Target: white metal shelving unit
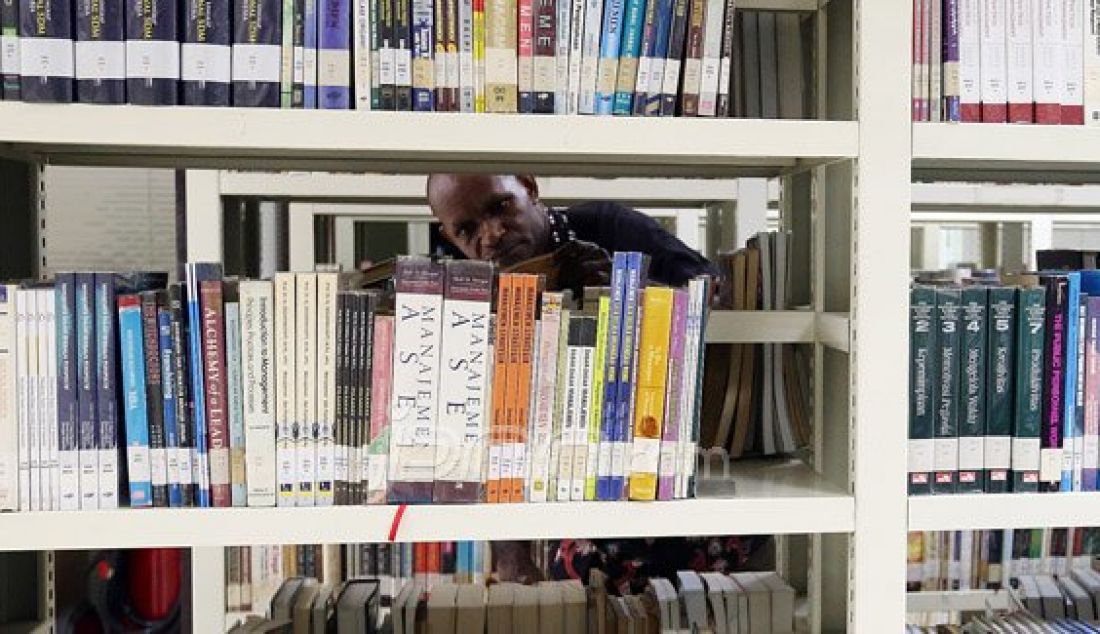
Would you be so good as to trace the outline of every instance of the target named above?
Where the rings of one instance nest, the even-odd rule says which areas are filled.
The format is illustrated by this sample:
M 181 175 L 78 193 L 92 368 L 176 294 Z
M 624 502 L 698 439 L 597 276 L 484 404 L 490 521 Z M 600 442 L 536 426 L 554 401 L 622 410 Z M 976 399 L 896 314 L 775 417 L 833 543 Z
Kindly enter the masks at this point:
M 807 552 L 811 627 L 816 631 L 892 632 L 901 629 L 905 611 L 906 494 L 905 489 L 906 344 L 899 325 L 906 323 L 911 125 L 908 118 L 910 2 L 903 0 L 748 0 L 738 6 L 816 12 L 814 75 L 819 120 L 787 121 L 464 115 L 188 108 L 105 107 L 0 103 L 0 156 L 37 163 L 193 167 L 186 181 L 188 259 L 221 258 L 219 169 L 370 171 L 405 174 L 437 170 L 518 171 L 573 177 L 781 177 L 783 218 L 802 240 L 796 249 L 811 274 L 802 283 L 811 307 L 805 312 L 714 314 L 708 334 L 711 341 L 803 342 L 814 345 L 814 439 L 811 465 L 738 465 L 729 479 L 707 481 L 698 499 L 666 504 L 494 505 L 410 508 L 397 537 L 405 540 L 571 536 L 769 533 L 811 535 Z M 386 539 L 393 509 L 368 508 L 108 511 L 88 513 L 28 513 L 0 517 L 0 550 L 177 545 L 192 546 L 191 629 L 200 633 L 224 628 L 222 546 L 237 543 L 303 542 Z

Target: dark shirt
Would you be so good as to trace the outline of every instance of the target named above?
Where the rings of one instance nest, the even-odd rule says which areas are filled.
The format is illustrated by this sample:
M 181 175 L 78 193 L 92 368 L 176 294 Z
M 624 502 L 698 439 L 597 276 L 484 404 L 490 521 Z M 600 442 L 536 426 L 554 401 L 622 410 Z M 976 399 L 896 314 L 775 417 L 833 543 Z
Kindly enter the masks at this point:
M 717 271 L 708 260 L 667 231 L 653 218 L 641 212 L 615 202 L 594 201 L 580 204 L 563 210 L 577 239 L 594 243 L 612 254 L 617 251 L 637 251 L 650 255 L 649 279 L 653 282 L 675 286 L 682 286 L 697 275 L 706 273 L 717 277 Z

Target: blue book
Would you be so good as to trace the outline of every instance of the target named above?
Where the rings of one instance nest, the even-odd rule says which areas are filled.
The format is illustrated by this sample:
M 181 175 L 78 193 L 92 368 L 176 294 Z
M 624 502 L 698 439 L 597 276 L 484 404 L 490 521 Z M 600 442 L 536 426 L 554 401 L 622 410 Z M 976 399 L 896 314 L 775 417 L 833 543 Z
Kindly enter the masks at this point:
M 619 58 L 619 76 L 617 80 L 612 112 L 617 115 L 630 115 L 632 111 L 634 93 L 636 85 L 638 64 L 647 0 L 627 0 L 622 30 L 622 39 Z
M 193 463 L 193 477 L 196 484 L 196 506 L 207 507 L 211 506 L 210 472 L 208 451 L 207 418 L 204 397 L 205 392 L 202 358 L 202 329 L 196 326 L 203 323 L 201 312 L 199 287 L 203 280 L 220 280 L 222 276 L 222 266 L 217 263 L 187 263 L 186 271 L 188 323 L 193 326 L 188 331 L 191 380 L 191 393 L 193 397 L 192 419 L 194 431 L 193 435 L 196 459 Z
M 75 49 L 76 100 L 84 103 L 118 104 L 125 103 L 125 87 L 126 75 L 124 15 L 122 0 L 100 0 L 96 2 L 74 2 L 76 38 Z
M 303 46 L 304 80 L 303 107 L 307 109 L 317 109 L 317 90 L 318 78 L 317 74 L 318 32 L 317 0 L 305 0 L 303 18 Z
M 1100 355 L 1100 270 L 1081 270 L 1081 292 L 1083 296 L 1087 295 L 1085 346 L 1086 354 L 1085 367 L 1088 368 L 1090 355 Z M 1084 455 L 1095 457 L 1082 466 L 1082 491 L 1098 491 L 1100 472 L 1095 456 L 1098 450 L 1097 444 L 1098 440 L 1094 430 L 1090 435 L 1088 428 L 1084 427 Z M 1086 391 L 1083 410 L 1087 407 L 1096 407 L 1096 402 L 1090 403 Z M 1091 379 L 1086 371 L 1086 389 L 1088 385 L 1087 381 Z
M 230 106 L 231 80 L 231 35 L 230 0 L 183 0 L 183 16 L 180 32 L 180 104 L 187 105 Z
M 118 296 L 119 330 L 119 348 L 122 371 L 123 408 L 126 438 L 127 474 L 131 507 L 152 507 L 152 492 L 149 427 L 147 418 L 142 319 L 140 297 L 128 294 Z
M 1081 277 L 1079 272 L 1074 271 L 1065 273 L 1068 279 L 1066 337 L 1066 363 L 1064 376 L 1063 421 L 1063 459 L 1060 491 L 1073 491 L 1075 456 L 1080 456 L 1081 450 L 1080 444 L 1082 439 L 1077 426 L 1076 402 L 1079 347 L 1080 297 Z
M 232 104 L 239 107 L 280 107 L 281 87 L 283 23 L 281 0 L 242 0 L 234 4 L 232 58 Z
M 69 102 L 73 100 L 74 62 L 72 4 L 66 0 L 19 0 L 19 38 L 21 65 L 21 90 L 22 100 L 28 102 Z
M 650 83 L 645 94 L 641 114 L 648 116 L 655 116 L 660 114 L 661 97 L 661 88 L 666 67 L 666 59 L 668 55 L 673 13 L 673 0 L 651 0 L 657 3 L 655 15 L 654 38 L 654 44 L 650 64 Z M 639 94 L 635 99 L 641 99 L 643 95 Z M 638 114 L 636 106 L 634 114 Z M 648 88 L 657 88 L 650 91 Z
M 126 57 L 126 92 L 129 103 L 143 105 L 175 105 L 178 100 L 178 86 L 180 74 L 180 52 L 179 35 L 177 29 L 180 16 L 180 5 L 178 0 L 125 0 Z
M 59 273 L 54 277 L 57 380 L 56 393 L 58 436 L 58 490 L 60 494 L 60 510 L 78 510 L 80 506 L 78 434 L 78 381 L 75 313 L 76 309 L 75 285 L 76 277 L 74 273 Z
M 435 110 L 434 95 L 434 84 L 443 78 L 433 78 L 434 72 L 433 60 L 434 48 L 434 13 L 432 0 L 412 0 L 412 56 L 413 72 L 412 103 L 414 111 L 431 111 Z
M 318 54 L 318 82 L 319 104 L 321 109 L 349 109 L 351 104 L 351 53 L 350 4 L 348 0 L 319 0 L 321 4 L 319 49 Z
M 615 451 L 616 435 L 615 427 L 617 407 L 620 347 L 623 311 L 622 306 L 628 260 L 626 252 L 616 252 L 613 256 L 606 353 L 604 371 L 604 396 L 601 415 L 601 439 L 597 471 L 597 499 L 602 501 L 618 499 L 617 495 L 613 494 L 613 455 Z
M 600 48 L 600 56 L 598 64 L 596 88 L 596 114 L 612 115 L 614 101 L 620 51 L 620 42 L 623 26 L 624 0 L 606 0 L 604 12 Z
M 635 357 L 640 320 L 640 290 L 646 283 L 648 268 L 648 260 L 643 254 L 636 252 L 629 252 L 623 294 L 622 308 L 623 312 L 620 340 L 618 387 L 615 421 L 615 440 L 617 447 L 621 447 L 623 457 L 613 456 L 612 493 L 615 499 L 626 499 L 627 477 L 626 458 L 632 438 L 633 399 L 635 371 Z
M 119 507 L 119 480 L 120 474 L 118 450 L 119 424 L 119 400 L 117 366 L 117 348 L 118 344 L 115 276 L 111 273 L 95 273 L 94 278 L 95 291 L 94 340 L 96 383 L 96 413 L 97 429 L 92 432 L 98 443 L 98 509 L 110 509 Z
M 168 505 L 172 507 L 183 507 L 183 501 L 179 466 L 181 459 L 187 460 L 186 456 L 181 457 L 179 450 L 179 437 L 177 427 L 177 404 L 175 390 L 176 380 L 175 369 L 176 365 L 173 348 L 170 309 L 166 306 L 158 306 L 157 313 L 158 344 L 161 369 L 161 382 L 163 405 L 162 413 L 164 426 L 167 470 L 167 483 Z
M 80 499 L 80 510 L 93 510 L 99 508 L 99 457 L 97 411 L 98 374 L 96 370 L 96 308 L 95 275 L 91 273 L 76 273 L 75 278 L 75 323 L 77 379 L 77 433 Z

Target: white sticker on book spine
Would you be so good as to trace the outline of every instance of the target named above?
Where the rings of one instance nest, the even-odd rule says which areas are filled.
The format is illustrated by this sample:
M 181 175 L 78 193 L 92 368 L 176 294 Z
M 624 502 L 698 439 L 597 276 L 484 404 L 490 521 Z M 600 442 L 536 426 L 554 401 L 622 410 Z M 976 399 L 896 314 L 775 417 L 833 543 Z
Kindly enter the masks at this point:
M 984 437 L 978 437 L 961 437 L 958 439 L 959 449 L 959 469 L 965 470 L 984 469 Z
M 21 39 L 20 62 L 21 74 L 30 77 L 48 77 L 71 78 L 74 74 L 74 62 L 73 43 L 72 39 L 25 37 Z
M 958 469 L 959 465 L 959 439 L 955 438 L 938 438 L 934 440 L 934 465 L 936 471 L 953 471 Z
M 125 79 L 126 73 L 125 44 L 121 41 L 76 41 L 75 46 L 75 63 L 76 79 L 81 80 L 120 80 Z
M 20 68 L 20 38 L 17 36 L 5 35 L 0 38 L 0 72 L 7 73 L 12 73 L 19 72 Z
M 395 82 L 397 86 L 412 86 L 412 63 L 411 50 L 407 49 L 394 49 L 394 56 Z
M 324 49 L 319 52 L 318 83 L 322 86 L 331 86 L 348 87 L 349 71 L 351 63 L 350 51 L 346 49 Z
M 934 441 L 931 439 L 910 439 L 908 442 L 908 471 L 911 473 L 923 473 L 932 471 L 934 468 L 933 458 L 934 450 Z
M 656 439 L 644 438 L 635 437 L 633 445 L 631 468 L 632 473 L 657 473 L 660 457 L 660 441 Z
M 1005 436 L 985 436 L 984 453 L 984 465 L 986 469 L 1006 469 L 1010 467 L 1012 459 L 1011 453 L 1012 443 L 1012 438 Z
M 203 81 L 227 83 L 231 80 L 231 59 L 232 55 L 230 46 L 204 43 L 181 43 L 181 78 L 185 81 Z
M 232 73 L 234 81 L 276 82 L 280 81 L 282 58 L 281 46 L 276 44 L 233 44 L 232 49 Z
M 1040 481 L 1045 482 L 1060 482 L 1063 463 L 1063 450 L 1060 448 L 1043 448 L 1040 452 L 1040 463 L 1039 467 L 1040 475 Z
M 1012 469 L 1016 471 L 1038 471 L 1040 467 L 1040 455 L 1041 443 L 1039 438 L 1012 438 Z
M 178 79 L 180 74 L 180 51 L 179 44 L 174 41 L 150 40 L 126 40 L 126 74 L 128 78 Z

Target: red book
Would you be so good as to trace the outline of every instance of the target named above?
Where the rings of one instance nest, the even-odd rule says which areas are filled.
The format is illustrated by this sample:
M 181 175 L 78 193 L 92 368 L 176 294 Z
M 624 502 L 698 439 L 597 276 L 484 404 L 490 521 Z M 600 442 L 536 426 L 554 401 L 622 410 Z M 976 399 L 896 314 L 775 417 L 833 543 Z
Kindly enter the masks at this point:
M 214 507 L 228 507 L 232 505 L 231 499 L 227 404 L 228 387 L 226 373 L 222 284 L 221 280 L 205 280 L 200 283 L 200 294 L 202 358 L 204 376 L 206 416 L 212 501 Z

